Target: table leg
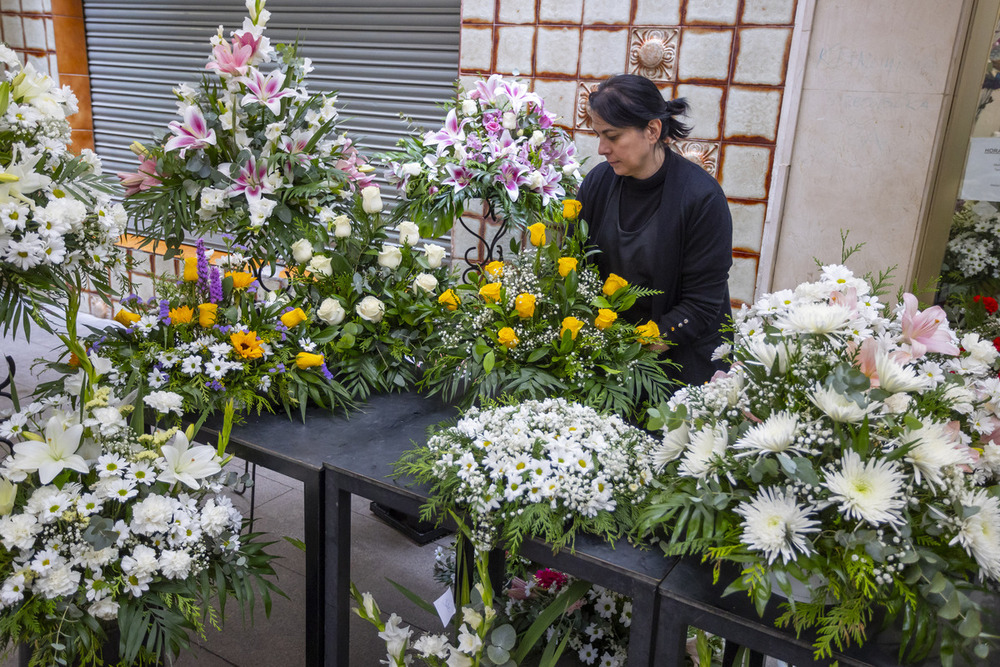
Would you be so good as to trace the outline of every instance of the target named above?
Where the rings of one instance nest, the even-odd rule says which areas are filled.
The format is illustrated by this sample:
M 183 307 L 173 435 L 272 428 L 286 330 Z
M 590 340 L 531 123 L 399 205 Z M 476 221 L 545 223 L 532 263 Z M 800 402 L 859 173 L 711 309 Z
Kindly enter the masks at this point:
M 322 602 L 326 605 L 325 634 L 325 667 L 349 667 L 350 657 L 350 621 L 352 597 L 350 592 L 351 544 L 351 494 L 340 487 L 338 474 L 328 471 L 326 481 L 326 505 L 329 519 L 325 540 L 325 550 L 328 557 L 325 572 L 326 591 L 330 593 L 332 600 Z
M 658 624 L 654 649 L 658 664 L 667 667 L 679 667 L 686 664 L 686 649 L 688 621 L 682 607 L 673 603 L 665 597 L 659 601 Z
M 645 590 L 636 590 L 632 596 L 632 620 L 629 632 L 629 642 L 628 665 L 637 667 L 670 664 L 653 660 L 653 642 L 656 635 L 657 608 L 658 602 L 657 590 L 655 586 Z
M 322 667 L 324 658 L 325 608 L 326 601 L 324 572 L 325 568 L 325 547 L 323 540 L 325 521 L 323 472 L 321 471 L 304 482 L 304 533 L 306 574 L 305 578 L 306 592 L 306 616 L 305 623 L 306 645 L 306 665 Z

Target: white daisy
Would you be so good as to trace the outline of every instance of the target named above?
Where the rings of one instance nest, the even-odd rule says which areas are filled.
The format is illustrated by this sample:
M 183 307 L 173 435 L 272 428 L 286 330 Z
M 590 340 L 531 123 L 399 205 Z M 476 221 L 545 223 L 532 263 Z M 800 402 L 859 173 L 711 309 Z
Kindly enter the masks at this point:
M 782 452 L 792 447 L 798 434 L 799 424 L 797 416 L 786 411 L 780 411 L 773 414 L 765 421 L 750 428 L 745 435 L 735 442 L 734 447 L 739 449 L 751 450 L 741 455 L 753 453 L 761 454 Z
M 181 371 L 191 376 L 198 374 L 201 370 L 202 359 L 196 355 L 190 355 L 183 360 L 181 364 Z
M 865 521 L 873 525 L 879 525 L 884 523 L 899 524 L 904 522 L 898 511 L 906 505 L 906 500 L 902 495 L 903 475 L 897 462 L 876 458 L 864 463 L 858 453 L 852 450 L 847 452 L 841 460 L 839 469 L 828 468 L 824 484 L 831 494 L 831 498 L 842 503 L 842 510 L 848 517 Z
M 813 551 L 807 534 L 819 532 L 820 521 L 810 518 L 810 512 L 799 505 L 794 495 L 771 488 L 766 488 L 759 492 L 752 502 L 742 502 L 734 511 L 744 517 L 742 540 L 750 550 L 763 552 L 770 565 L 780 556 L 785 563 L 794 561 L 798 552 L 806 556 Z

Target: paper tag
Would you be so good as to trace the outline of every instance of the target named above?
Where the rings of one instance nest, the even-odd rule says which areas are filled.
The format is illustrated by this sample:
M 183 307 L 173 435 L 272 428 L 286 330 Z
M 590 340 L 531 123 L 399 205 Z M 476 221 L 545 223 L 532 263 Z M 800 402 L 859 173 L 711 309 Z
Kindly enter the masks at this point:
M 456 612 L 454 600 L 454 595 L 450 586 L 444 594 L 434 601 L 434 606 L 438 613 L 444 627 L 447 627 L 450 621 Z

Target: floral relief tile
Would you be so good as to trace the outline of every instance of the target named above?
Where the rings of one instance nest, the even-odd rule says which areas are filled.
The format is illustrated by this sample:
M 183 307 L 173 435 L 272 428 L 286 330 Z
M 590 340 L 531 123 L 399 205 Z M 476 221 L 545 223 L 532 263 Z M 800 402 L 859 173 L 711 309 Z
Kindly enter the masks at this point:
M 583 4 L 583 0 L 540 0 L 538 11 L 539 21 L 545 23 L 569 23 L 580 24 L 582 20 Z
M 493 28 L 480 28 L 462 27 L 461 32 L 460 63 L 463 70 L 489 71 L 492 65 Z
M 790 24 L 794 21 L 795 0 L 744 0 L 742 19 L 742 24 Z
M 685 24 L 735 25 L 736 21 L 739 0 L 687 0 L 683 19 Z
M 719 143 L 715 142 L 686 139 L 672 142 L 671 147 L 675 152 L 701 167 L 714 177 L 718 178 Z
M 735 137 L 760 138 L 772 141 L 776 140 L 776 135 L 782 95 L 780 90 L 768 89 L 760 89 L 732 86 L 729 90 L 726 106 L 725 138 L 730 139 Z
M 668 28 L 633 28 L 630 37 L 628 72 L 654 80 L 666 80 L 671 81 L 676 78 L 677 51 L 679 30 Z
M 45 50 L 49 48 L 46 43 L 46 37 L 45 20 L 41 18 L 34 18 L 24 17 L 22 20 L 25 47 L 34 49 Z
M 729 202 L 733 225 L 733 248 L 755 252 L 761 252 L 761 241 L 767 205 L 763 203 L 743 203 Z
M 527 24 L 532 24 L 536 22 L 535 7 L 535 0 L 500 0 L 497 15 L 498 22 L 506 23 Z
M 717 86 L 707 86 L 687 84 L 682 84 L 677 87 L 677 97 L 686 99 L 689 105 L 688 114 L 684 119 L 685 123 L 691 127 L 691 137 L 701 139 L 718 139 L 721 135 L 722 103 L 724 88 Z
M 538 27 L 537 52 L 535 63 L 535 75 L 553 75 L 576 76 L 580 50 L 580 28 L 574 28 Z
M 712 30 L 696 28 L 684 28 L 681 32 L 680 53 L 678 59 L 677 78 L 682 81 L 703 79 L 712 80 L 727 80 L 729 75 L 729 67 L 733 36 L 733 30 Z
M 462 15 L 462 21 L 487 22 L 492 23 L 494 19 L 495 7 L 495 0 L 463 0 L 461 9 Z
M 633 25 L 675 26 L 681 23 L 680 0 L 636 0 Z
M 574 123 L 577 85 L 576 81 L 537 79 L 534 82 L 534 90 L 545 102 L 546 109 L 557 116 L 556 123 L 566 127 L 572 128 Z
M 587 0 L 584 4 L 583 23 L 587 25 L 598 24 L 625 24 L 629 23 L 630 2 L 619 0 Z
M 592 133 L 578 131 L 574 133 L 574 140 L 577 150 L 576 160 L 584 164 L 582 172 L 587 173 L 597 165 L 605 160 L 598 153 L 598 139 L 596 135 Z
M 611 75 L 623 73 L 625 69 L 628 34 L 628 30 L 617 30 L 585 29 L 583 33 L 579 73 L 581 77 L 590 78 L 603 78 Z
M 746 83 L 780 85 L 784 82 L 787 57 L 791 36 L 791 28 L 749 28 L 739 30 L 739 42 L 733 79 L 734 83 Z
M 591 120 L 589 112 L 589 95 L 598 87 L 599 83 L 582 83 L 581 81 L 577 90 L 576 111 L 576 128 L 591 128 Z
M 506 27 L 502 26 L 497 28 L 498 35 L 496 49 L 496 59 L 495 68 L 498 73 L 505 74 L 521 74 L 530 73 L 532 68 L 535 27 Z
M 735 257 L 729 273 L 729 283 L 730 298 L 738 300 L 744 303 L 752 303 L 757 275 L 758 258 Z
M 723 149 L 720 183 L 728 198 L 766 199 L 767 195 L 767 184 L 769 175 L 771 150 L 764 147 L 737 145 L 725 145 Z

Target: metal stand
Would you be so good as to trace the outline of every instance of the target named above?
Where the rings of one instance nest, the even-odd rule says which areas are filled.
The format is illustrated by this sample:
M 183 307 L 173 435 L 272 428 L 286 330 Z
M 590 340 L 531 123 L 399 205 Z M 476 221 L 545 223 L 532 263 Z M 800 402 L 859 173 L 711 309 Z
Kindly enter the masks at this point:
M 462 272 L 462 280 L 468 282 L 468 276 L 474 271 L 480 271 L 482 267 L 494 260 L 503 261 L 503 250 L 500 240 L 506 233 L 508 229 L 508 223 L 506 219 L 502 220 L 495 234 L 489 241 L 471 228 L 464 217 L 459 217 L 458 221 L 461 227 L 480 242 L 476 245 L 466 249 L 463 259 L 470 266 Z M 497 220 L 492 202 L 486 201 L 487 210 L 484 216 L 484 220 Z M 482 260 L 474 256 L 474 250 L 477 254 L 480 244 L 485 250 L 485 256 Z
M 5 358 L 8 369 L 7 377 L 0 384 L 0 397 L 10 398 L 13 402 L 15 392 L 13 384 L 13 378 L 16 371 L 16 366 L 13 357 L 6 355 Z M 10 440 L 0 437 L 0 442 L 8 447 L 9 451 L 13 449 L 13 444 Z M 10 391 L 6 391 L 8 387 L 11 387 Z

